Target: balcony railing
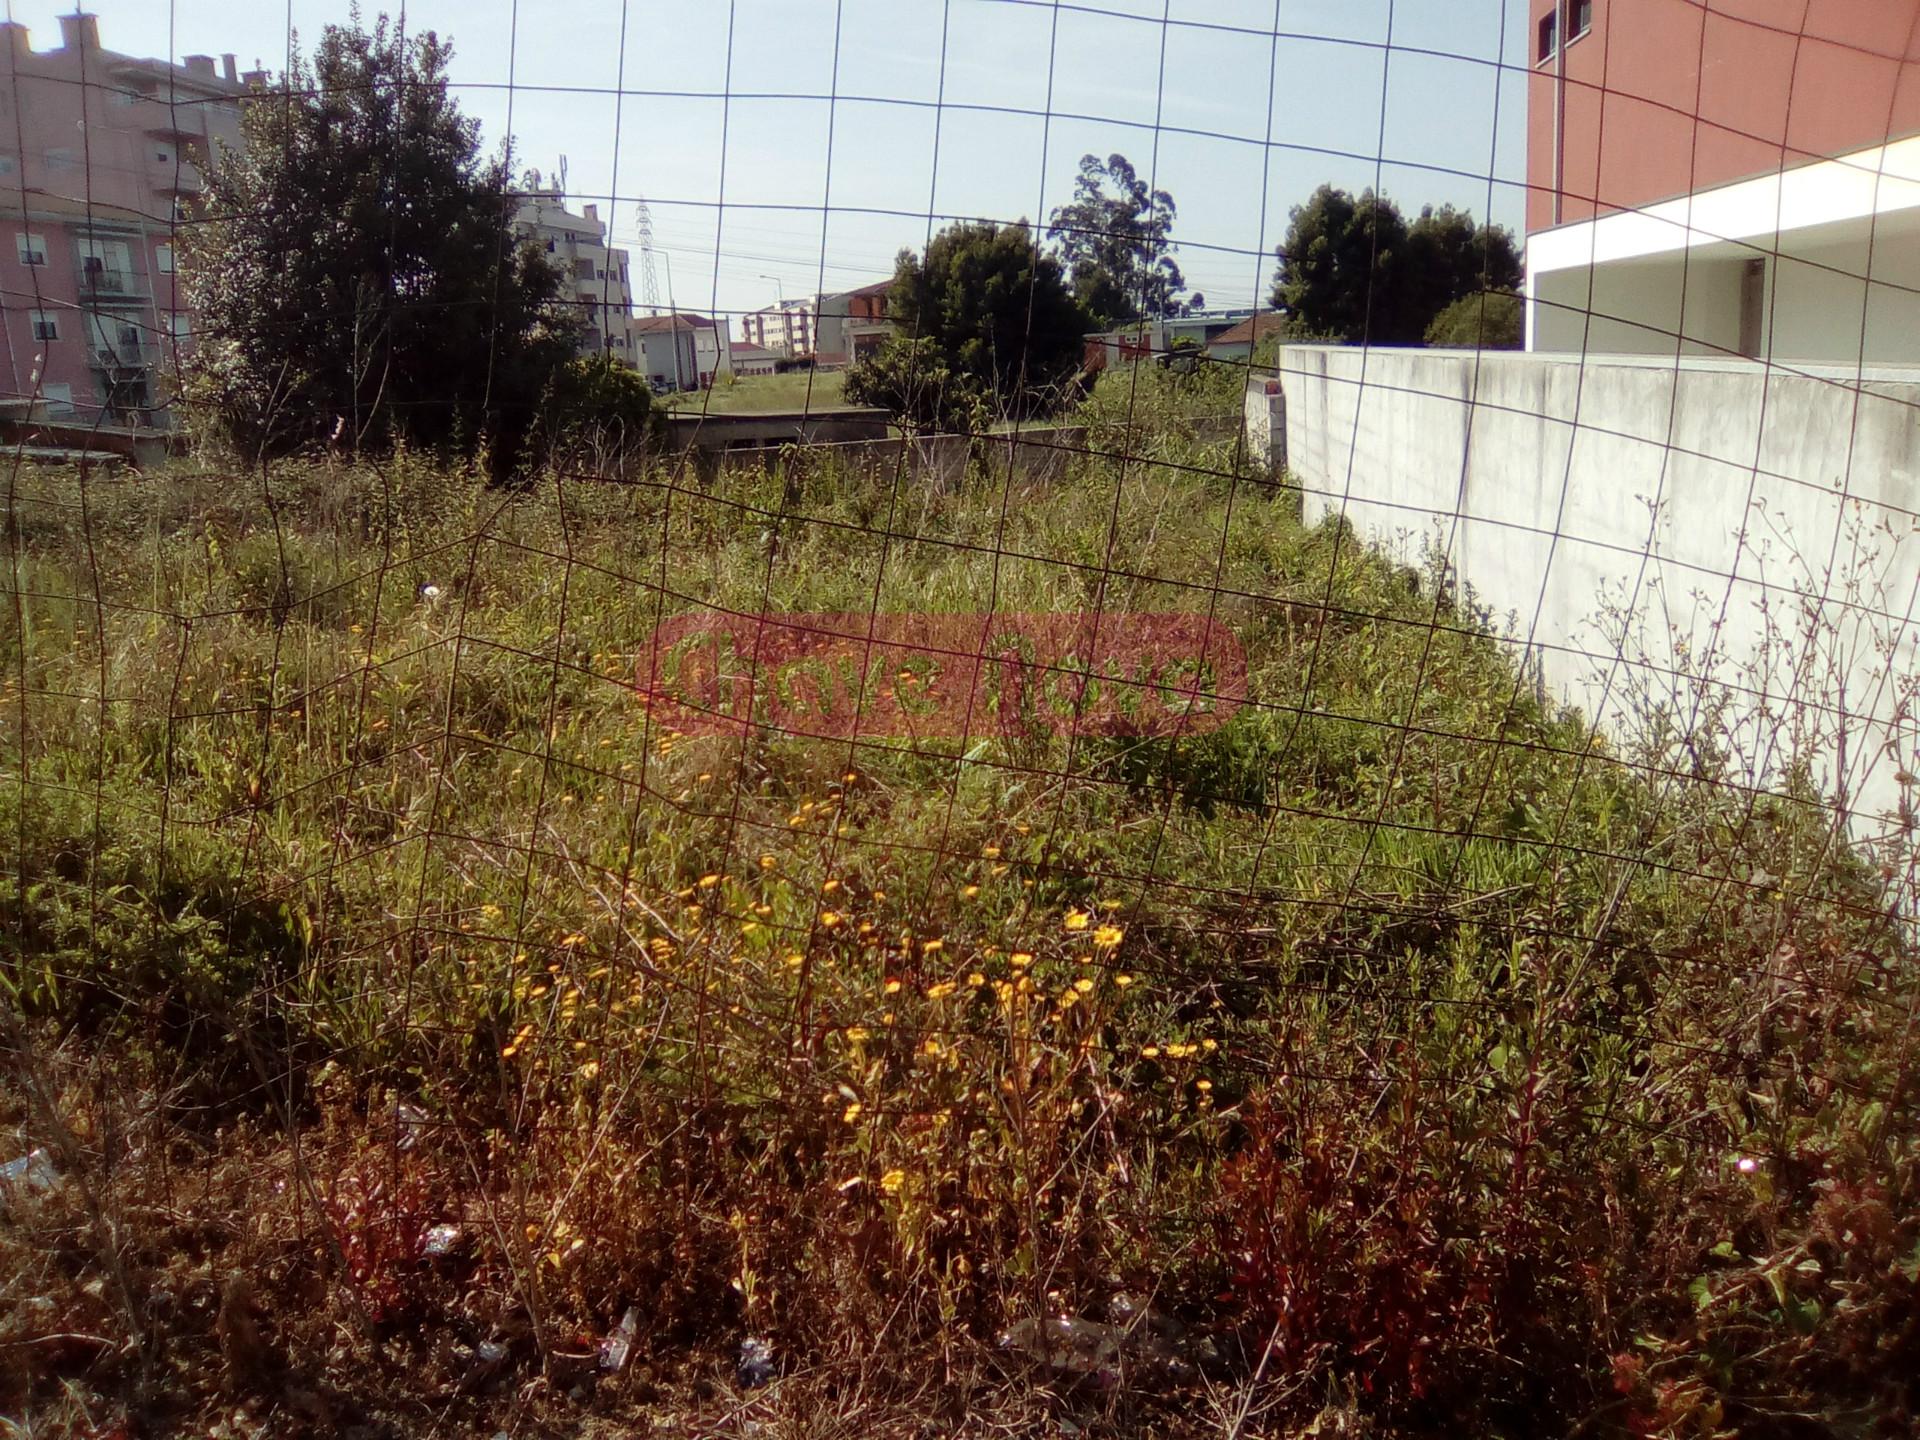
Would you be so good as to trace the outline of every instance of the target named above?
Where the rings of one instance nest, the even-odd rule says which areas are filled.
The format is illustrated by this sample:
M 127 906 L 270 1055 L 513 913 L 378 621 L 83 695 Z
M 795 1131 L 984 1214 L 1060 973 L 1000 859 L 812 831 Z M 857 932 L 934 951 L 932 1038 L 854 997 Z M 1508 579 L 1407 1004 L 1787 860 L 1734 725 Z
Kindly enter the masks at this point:
M 143 298 L 139 277 L 130 271 L 86 266 L 81 272 L 80 287 L 83 294 L 95 298 Z
M 93 369 L 108 371 L 122 371 L 148 368 L 156 363 L 155 347 L 139 342 L 122 342 L 111 345 L 94 344 L 90 349 L 89 362 Z

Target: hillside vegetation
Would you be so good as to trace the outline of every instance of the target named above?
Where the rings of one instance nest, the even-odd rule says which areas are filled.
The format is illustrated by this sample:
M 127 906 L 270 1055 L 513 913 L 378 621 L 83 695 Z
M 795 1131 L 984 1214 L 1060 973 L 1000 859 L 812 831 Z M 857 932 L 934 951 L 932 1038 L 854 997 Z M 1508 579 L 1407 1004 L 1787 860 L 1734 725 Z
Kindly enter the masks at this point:
M 1913 966 L 1876 871 L 1843 848 L 1811 795 L 1748 792 L 1690 746 L 1612 748 L 1537 700 L 1505 648 L 1435 582 L 1385 565 L 1193 424 L 1238 397 L 1209 379 L 1113 373 L 1084 408 L 1091 450 L 1045 484 L 983 467 L 946 492 L 802 451 L 705 480 L 663 465 L 621 484 L 553 476 L 512 494 L 417 459 L 122 479 L 20 469 L 9 479 L 0 722 L 6 1156 L 42 1148 L 60 1183 L 0 1194 L 0 1410 L 31 1435 L 823 1434 L 1383 1435 L 1775 1436 L 1905 1434 L 1920 1368 Z M 739 611 L 1201 611 L 1228 624 L 1247 653 L 1251 701 L 1215 732 L 1174 740 L 997 732 L 917 741 L 678 735 L 640 704 L 635 680 L 657 623 L 704 605 Z

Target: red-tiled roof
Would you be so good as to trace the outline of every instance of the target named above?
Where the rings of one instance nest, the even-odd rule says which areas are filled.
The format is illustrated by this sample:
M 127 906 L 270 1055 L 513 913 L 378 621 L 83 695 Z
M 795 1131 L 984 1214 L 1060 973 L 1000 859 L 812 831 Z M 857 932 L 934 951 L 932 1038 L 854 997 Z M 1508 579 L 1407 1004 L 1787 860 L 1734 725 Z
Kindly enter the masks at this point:
M 1263 310 L 1213 339 L 1209 344 L 1216 345 L 1255 343 L 1279 332 L 1283 328 L 1284 317 L 1277 312 Z
M 657 333 L 672 330 L 690 331 L 699 328 L 711 327 L 713 322 L 703 317 L 686 314 L 652 316 L 636 319 L 633 323 L 634 330 L 643 333 Z

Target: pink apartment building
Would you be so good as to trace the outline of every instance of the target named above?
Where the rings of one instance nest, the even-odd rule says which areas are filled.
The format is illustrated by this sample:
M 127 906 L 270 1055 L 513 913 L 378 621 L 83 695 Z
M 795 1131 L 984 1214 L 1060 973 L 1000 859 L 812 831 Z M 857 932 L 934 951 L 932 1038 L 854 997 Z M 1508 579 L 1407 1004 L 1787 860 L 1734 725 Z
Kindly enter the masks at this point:
M 191 341 L 192 326 L 175 286 L 174 257 L 187 204 L 204 186 L 200 167 L 215 146 L 241 143 L 240 104 L 258 75 L 237 76 L 234 56 L 189 55 L 179 64 L 124 55 L 102 48 L 96 16 L 62 15 L 60 48 L 36 52 L 25 25 L 0 23 L 0 404 L 13 409 L 39 401 L 50 415 L 115 425 L 169 427 L 177 421 L 169 407 L 180 348 Z

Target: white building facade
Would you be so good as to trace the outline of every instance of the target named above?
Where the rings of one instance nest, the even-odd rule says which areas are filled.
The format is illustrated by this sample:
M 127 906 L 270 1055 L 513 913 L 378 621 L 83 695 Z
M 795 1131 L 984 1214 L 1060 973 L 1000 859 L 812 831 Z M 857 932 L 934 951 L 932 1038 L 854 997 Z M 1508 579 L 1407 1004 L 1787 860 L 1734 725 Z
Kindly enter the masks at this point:
M 562 192 L 557 188 L 530 190 L 522 199 L 515 216 L 515 229 L 542 250 L 562 274 L 562 298 L 575 307 L 588 326 L 581 348 L 583 354 L 607 354 L 633 367 L 642 368 L 638 338 L 634 331 L 628 250 L 607 245 L 607 225 L 598 215 L 598 204 L 588 202 L 578 213 L 568 210 Z

